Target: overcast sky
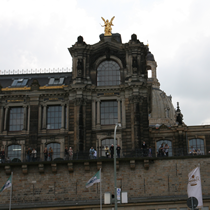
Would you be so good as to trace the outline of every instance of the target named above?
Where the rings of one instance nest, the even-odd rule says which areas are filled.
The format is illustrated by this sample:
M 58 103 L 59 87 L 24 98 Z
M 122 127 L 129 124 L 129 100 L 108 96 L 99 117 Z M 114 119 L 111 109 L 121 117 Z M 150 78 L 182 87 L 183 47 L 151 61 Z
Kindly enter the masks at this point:
M 84 41 L 88 44 L 93 44 L 99 42 L 99 36 L 103 31 L 101 18 L 110 19 L 115 16 L 113 23 L 114 25 L 112 32 L 121 34 L 123 43 L 130 41 L 131 34 L 136 33 L 139 40 L 147 44 L 148 39 L 150 50 L 154 55 L 157 65 L 157 75 L 162 89 L 168 95 L 172 95 L 173 104 L 176 108 L 176 102 L 179 101 L 181 110 L 184 116 L 184 121 L 187 125 L 210 124 L 210 57 L 210 0 L 145 0 L 95 0 L 0 0 L 0 70 L 34 69 L 57 68 L 71 68 L 71 57 L 67 49 L 75 43 L 79 35 L 84 36 Z

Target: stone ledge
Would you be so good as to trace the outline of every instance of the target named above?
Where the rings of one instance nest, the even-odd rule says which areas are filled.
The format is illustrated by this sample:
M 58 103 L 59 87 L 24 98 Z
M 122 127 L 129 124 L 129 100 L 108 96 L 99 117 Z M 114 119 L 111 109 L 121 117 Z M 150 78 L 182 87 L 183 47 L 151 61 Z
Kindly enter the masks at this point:
M 38 165 L 39 171 L 40 173 L 44 173 L 44 164 L 40 164 Z
M 102 162 L 97 162 L 97 170 L 101 170 L 100 169 L 102 170 Z
M 73 168 L 73 163 L 68 163 L 68 170 L 69 172 L 73 172 L 74 171 Z
M 119 170 L 119 161 L 116 161 L 116 170 Z
M 135 168 L 135 160 L 131 160 L 130 163 L 130 168 L 134 170 Z
M 145 169 L 149 169 L 149 160 L 144 160 L 144 167 Z
M 22 170 L 23 174 L 28 174 L 28 166 L 26 165 L 22 165 Z
M 90 169 L 89 162 L 84 162 L 85 170 L 86 171 L 90 171 Z
M 57 165 L 58 164 L 55 163 L 51 164 L 53 174 L 54 173 L 58 172 L 57 171 Z
M 11 167 L 9 166 L 5 166 L 5 171 L 7 175 L 11 175 Z

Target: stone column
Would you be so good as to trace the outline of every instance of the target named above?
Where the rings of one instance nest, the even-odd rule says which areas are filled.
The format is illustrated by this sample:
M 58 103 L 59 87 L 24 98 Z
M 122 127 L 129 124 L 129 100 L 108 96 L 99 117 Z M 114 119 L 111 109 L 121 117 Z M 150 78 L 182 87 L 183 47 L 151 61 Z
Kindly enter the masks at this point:
M 23 130 L 26 131 L 27 123 L 27 105 L 25 105 L 23 106 L 24 110 L 24 117 L 23 126 Z
M 46 114 L 47 116 L 46 110 L 47 106 L 45 103 L 43 106 L 43 113 L 42 117 L 43 117 L 42 129 L 46 129 L 46 116 L 47 118 Z
M 97 125 L 100 125 L 100 100 L 97 100 Z
M 1 117 L 0 122 L 0 133 L 1 133 L 3 129 L 3 124 L 4 120 L 3 113 L 4 109 L 5 108 L 1 107 L 1 112 L 0 119 Z
M 7 122 L 8 118 L 7 120 L 8 112 L 9 109 L 6 105 L 5 110 L 4 123 L 4 131 L 8 130 L 7 129 Z
M 125 99 L 122 99 L 122 127 L 126 127 L 126 118 L 125 105 Z
M 92 102 L 92 128 L 95 129 L 96 115 L 95 116 L 96 110 L 96 102 L 94 99 Z
M 61 125 L 61 129 L 63 129 L 64 131 L 65 127 L 65 104 L 62 104 L 62 114 Z
M 118 101 L 118 123 L 121 123 L 121 108 L 120 104 L 121 100 L 119 98 Z

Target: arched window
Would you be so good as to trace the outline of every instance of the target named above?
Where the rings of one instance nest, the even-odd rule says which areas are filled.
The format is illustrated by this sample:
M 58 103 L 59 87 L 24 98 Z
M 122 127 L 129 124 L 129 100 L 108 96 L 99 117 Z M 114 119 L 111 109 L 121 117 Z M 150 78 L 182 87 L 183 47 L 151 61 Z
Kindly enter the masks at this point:
M 157 156 L 167 156 L 167 152 L 168 154 L 168 156 L 172 156 L 172 142 L 169 140 L 160 140 L 156 142 L 156 146 Z M 169 146 L 169 148 L 167 151 L 167 146 Z M 162 148 L 164 149 L 161 149 Z
M 58 143 L 49 143 L 47 146 L 48 152 L 49 154 L 50 147 L 51 147 L 53 151 L 52 156 L 52 160 L 56 160 L 54 159 L 59 158 L 61 157 L 60 150 L 60 144 Z M 49 158 L 50 160 L 50 157 Z
M 10 161 L 17 162 L 21 162 L 21 146 L 19 145 L 11 145 L 6 149 L 8 149 L 8 153 L 7 157 Z
M 97 71 L 97 86 L 108 86 L 119 85 L 120 83 L 120 67 L 116 62 L 112 61 L 104 61 L 98 66 Z
M 189 140 L 189 151 L 190 155 L 191 153 L 195 154 L 199 154 L 200 155 L 205 153 L 204 146 L 204 140 L 202 139 L 193 139 Z

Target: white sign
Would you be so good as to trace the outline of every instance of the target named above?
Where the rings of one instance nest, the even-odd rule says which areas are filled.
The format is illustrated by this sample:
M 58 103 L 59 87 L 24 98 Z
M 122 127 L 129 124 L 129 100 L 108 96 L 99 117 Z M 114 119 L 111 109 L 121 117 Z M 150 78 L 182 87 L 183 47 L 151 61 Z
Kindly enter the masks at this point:
M 120 203 L 121 197 L 121 188 L 117 188 L 117 202 Z

